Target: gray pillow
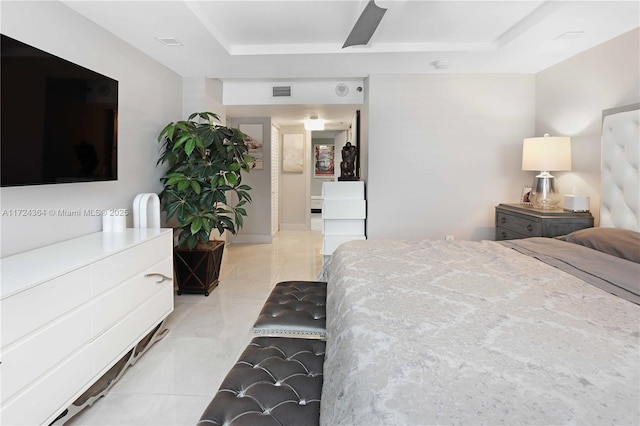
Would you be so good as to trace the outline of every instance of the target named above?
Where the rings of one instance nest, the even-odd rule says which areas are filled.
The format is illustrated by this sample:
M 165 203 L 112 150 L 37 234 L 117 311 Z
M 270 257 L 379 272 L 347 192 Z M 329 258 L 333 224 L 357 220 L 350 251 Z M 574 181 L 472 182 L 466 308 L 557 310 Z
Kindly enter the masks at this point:
M 631 261 L 636 263 L 640 263 L 640 233 L 625 229 L 611 228 L 588 228 L 579 230 L 564 236 L 557 237 L 558 239 L 588 247 L 617 257 Z

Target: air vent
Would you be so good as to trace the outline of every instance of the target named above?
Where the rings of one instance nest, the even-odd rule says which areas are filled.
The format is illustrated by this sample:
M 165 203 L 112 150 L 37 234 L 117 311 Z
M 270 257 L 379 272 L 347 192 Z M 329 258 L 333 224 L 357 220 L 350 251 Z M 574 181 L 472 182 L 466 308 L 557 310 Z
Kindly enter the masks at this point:
M 291 95 L 291 86 L 273 86 L 272 89 L 273 97 L 290 97 Z
M 175 38 L 169 37 L 156 37 L 156 39 L 167 46 L 181 46 L 184 44 Z

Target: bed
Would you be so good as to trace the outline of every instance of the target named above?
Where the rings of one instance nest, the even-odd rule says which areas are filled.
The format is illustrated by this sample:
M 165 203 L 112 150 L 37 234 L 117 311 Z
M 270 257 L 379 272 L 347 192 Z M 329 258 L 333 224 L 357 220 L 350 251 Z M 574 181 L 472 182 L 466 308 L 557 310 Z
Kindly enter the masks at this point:
M 355 241 L 341 245 L 325 265 L 323 274 L 328 283 L 327 308 L 327 342 L 320 422 L 325 425 L 511 424 L 640 424 L 640 262 L 640 238 L 638 105 L 604 112 L 601 227 L 577 232 L 557 239 L 534 238 L 501 242 L 485 241 Z

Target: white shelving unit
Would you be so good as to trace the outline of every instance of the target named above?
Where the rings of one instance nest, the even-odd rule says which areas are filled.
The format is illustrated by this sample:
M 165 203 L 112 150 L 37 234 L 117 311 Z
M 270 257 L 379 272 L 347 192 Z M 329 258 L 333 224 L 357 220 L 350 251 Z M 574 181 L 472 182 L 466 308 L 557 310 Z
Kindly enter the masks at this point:
M 323 255 L 331 255 L 339 245 L 349 241 L 366 239 L 365 233 L 366 203 L 364 195 L 364 182 L 360 181 L 323 182 L 322 192 L 323 198 L 322 210 L 323 228 Z

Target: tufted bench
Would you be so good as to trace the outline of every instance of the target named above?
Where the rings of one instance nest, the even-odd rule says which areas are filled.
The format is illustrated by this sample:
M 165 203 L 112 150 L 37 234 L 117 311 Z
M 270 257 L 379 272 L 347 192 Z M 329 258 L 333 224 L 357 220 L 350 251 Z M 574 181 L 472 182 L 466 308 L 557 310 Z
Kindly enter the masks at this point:
M 286 281 L 276 284 L 263 307 L 253 328 L 254 332 L 261 335 L 293 335 L 309 337 L 323 338 L 326 334 L 326 305 L 327 283 L 316 281 Z
M 326 342 L 316 339 L 307 339 L 280 337 L 255 337 L 223 381 L 217 393 L 202 415 L 198 425 L 285 425 L 298 426 L 319 424 L 320 402 L 322 388 L 324 355 Z

